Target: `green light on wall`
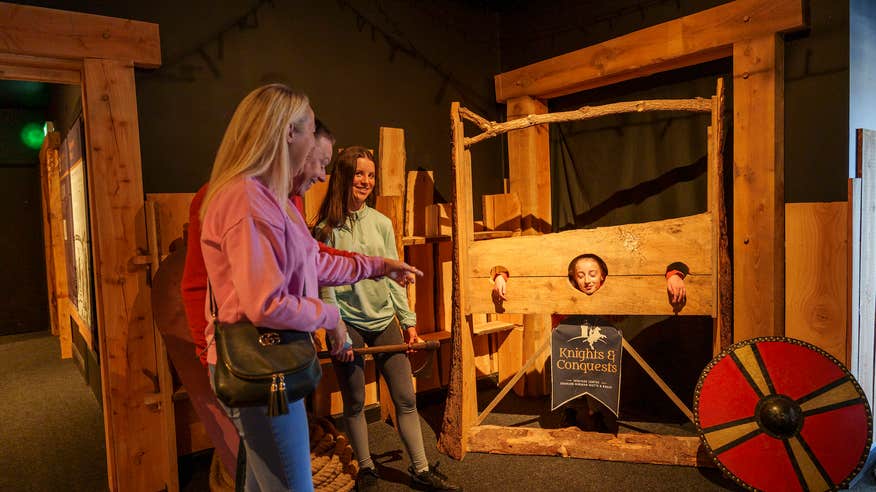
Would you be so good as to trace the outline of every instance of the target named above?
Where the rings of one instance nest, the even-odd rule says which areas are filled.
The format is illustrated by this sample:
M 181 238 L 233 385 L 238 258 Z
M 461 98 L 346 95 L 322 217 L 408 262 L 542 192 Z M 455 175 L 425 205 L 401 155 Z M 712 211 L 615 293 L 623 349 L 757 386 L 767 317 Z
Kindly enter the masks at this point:
M 44 134 L 42 126 L 38 123 L 26 123 L 23 127 L 20 133 L 20 137 L 23 144 L 28 147 L 35 150 L 40 149 L 45 135 Z

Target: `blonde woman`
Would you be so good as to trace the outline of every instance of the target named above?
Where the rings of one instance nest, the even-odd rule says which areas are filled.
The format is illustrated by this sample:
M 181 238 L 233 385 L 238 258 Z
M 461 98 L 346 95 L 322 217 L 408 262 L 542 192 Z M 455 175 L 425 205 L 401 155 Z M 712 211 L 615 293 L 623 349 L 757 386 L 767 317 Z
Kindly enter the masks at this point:
M 306 96 L 279 84 L 270 84 L 254 90 L 241 101 L 231 119 L 217 153 L 201 213 L 202 227 L 200 240 L 206 268 L 217 304 L 219 321 L 231 323 L 246 319 L 258 326 L 310 332 L 324 326 L 339 356 L 348 333 L 336 307 L 321 301 L 318 296 L 318 285 L 341 285 L 388 275 L 403 285 L 413 281 L 419 271 L 400 261 L 368 256 L 340 257 L 322 253 L 310 235 L 304 219 L 288 198 L 295 179 L 301 173 L 305 159 L 314 147 L 314 115 Z M 226 408 L 245 444 L 247 452 L 246 491 L 312 490 L 307 420 L 303 400 L 289 402 L 289 414 L 272 417 L 266 416 L 266 407 Z M 208 365 L 215 366 L 216 358 L 212 325 L 207 325 Z

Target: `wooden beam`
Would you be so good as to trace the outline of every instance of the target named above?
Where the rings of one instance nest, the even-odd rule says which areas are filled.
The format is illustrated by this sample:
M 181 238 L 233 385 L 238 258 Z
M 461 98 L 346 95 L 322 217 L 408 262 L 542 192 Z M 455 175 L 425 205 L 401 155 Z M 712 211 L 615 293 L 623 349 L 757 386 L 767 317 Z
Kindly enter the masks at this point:
M 716 84 L 716 94 L 712 98 L 711 124 L 708 129 L 708 210 L 712 216 L 712 236 L 713 308 L 713 356 L 717 355 L 732 344 L 732 309 L 733 304 L 732 279 L 732 266 L 729 253 L 729 245 L 727 213 L 725 202 L 724 173 L 725 168 L 723 155 L 726 134 L 724 120 L 725 106 L 724 79 L 719 77 Z
M 54 336 L 59 336 L 59 328 L 57 312 L 57 294 L 55 288 L 55 275 L 54 258 L 52 246 L 52 228 L 51 199 L 49 183 L 49 169 L 53 167 L 57 168 L 58 154 L 58 148 L 60 144 L 60 134 L 56 132 L 49 132 L 43 142 L 39 153 L 40 169 L 40 185 L 43 241 L 46 266 L 47 298 L 48 303 L 51 332 Z
M 576 428 L 543 429 L 530 427 L 504 427 L 488 425 L 481 425 L 471 429 L 468 451 L 501 454 L 552 456 L 670 465 L 714 467 L 714 463 L 702 447 L 698 437 L 671 436 L 654 434 L 613 434 L 582 431 Z
M 404 130 L 399 128 L 380 127 L 379 132 L 377 194 L 405 197 L 405 178 L 406 154 L 404 136 Z
M 548 125 L 542 124 L 510 133 L 507 137 L 509 166 L 510 192 L 516 194 L 520 202 L 522 221 L 522 231 L 524 235 L 550 232 L 551 217 L 550 176 L 550 155 Z M 527 97 L 521 97 L 508 102 L 507 117 L 509 121 L 529 115 L 543 114 L 547 112 L 547 105 L 542 101 Z
M 507 102 L 519 97 L 552 98 L 661 72 L 702 63 L 730 56 L 734 44 L 740 41 L 803 28 L 806 24 L 802 0 L 736 0 L 719 6 L 647 28 L 594 45 L 500 74 L 494 78 L 497 102 Z
M 664 275 L 668 264 L 682 260 L 693 274 L 712 274 L 711 222 L 711 214 L 705 213 L 696 215 L 665 220 L 567 231 L 537 236 L 525 236 L 496 239 L 473 243 L 470 250 L 471 272 L 472 277 L 489 277 L 491 269 L 499 264 L 508 268 L 511 278 L 534 276 L 566 276 L 570 261 L 582 253 L 595 253 L 606 262 L 609 271 L 608 284 L 615 275 Z M 540 253 L 550 251 L 549 256 Z
M 0 51 L 8 53 L 38 57 L 42 56 L 80 60 L 87 58 L 98 58 L 132 62 L 139 68 L 157 68 L 161 63 L 161 56 L 158 24 L 66 11 L 5 3 L 0 3 Z
M 161 413 L 170 410 L 148 403 L 158 392 L 156 351 L 149 290 L 144 269 L 131 266 L 131 259 L 147 248 L 143 215 L 143 196 L 138 125 L 133 64 L 116 61 L 88 59 L 84 63 L 84 94 L 83 103 L 89 151 L 88 182 L 90 194 L 90 221 L 94 248 L 95 310 L 100 337 L 101 377 L 110 490 L 161 490 L 173 483 L 170 475 L 176 471 L 169 470 Z
M 841 361 L 848 361 L 847 345 L 850 335 L 847 331 L 848 323 L 847 306 L 847 287 L 852 282 L 848 275 L 848 202 L 831 202 L 827 203 L 790 203 L 785 205 L 786 215 L 786 295 L 785 300 L 786 320 L 785 335 L 811 343 L 823 349 Z
M 665 276 L 660 274 L 649 276 L 610 276 L 601 289 L 595 294 L 588 296 L 574 288 L 566 277 L 512 277 L 509 289 L 513 288 L 507 300 L 498 306 L 493 302 L 491 293 L 492 285 L 488 278 L 473 278 L 471 282 L 472 294 L 469 307 L 476 312 L 520 313 L 530 315 L 548 312 L 555 312 L 564 314 L 673 315 L 673 310 L 667 299 Z M 687 303 L 679 314 L 712 316 L 712 275 L 689 275 L 685 280 L 687 295 Z
M 0 78 L 6 79 L 77 85 L 81 84 L 81 60 L 74 60 L 54 59 L 42 57 L 36 57 L 6 53 L 0 53 Z
M 473 239 L 473 223 L 471 163 L 470 152 L 463 145 L 464 133 L 463 124 L 459 114 L 459 102 L 452 102 L 450 114 L 452 145 L 451 164 L 453 190 L 453 285 L 452 314 L 452 366 L 450 372 L 450 381 L 440 437 L 438 443 L 439 450 L 457 459 L 461 459 L 465 455 L 468 429 L 473 426 L 477 416 L 476 381 L 472 335 L 465 318 L 470 312 L 467 302 L 468 282 L 468 251 Z
M 486 120 L 469 111 L 469 115 L 484 132 L 470 138 L 465 138 L 465 145 L 469 147 L 477 143 L 502 134 L 542 124 L 567 122 L 588 120 L 616 114 L 668 111 L 710 112 L 712 108 L 711 100 L 700 98 L 693 99 L 673 99 L 626 101 L 597 106 L 585 106 L 575 110 L 542 114 L 526 115 L 500 123 Z
M 58 321 L 60 345 L 62 358 L 72 358 L 72 335 L 69 318 L 66 307 L 69 294 L 69 289 L 67 273 L 67 261 L 74 261 L 66 258 L 64 221 L 61 198 L 60 162 L 58 150 L 47 161 L 48 205 L 49 209 L 52 255 L 52 265 L 54 281 L 54 300 L 52 306 Z
M 783 87 L 784 83 L 783 41 L 777 34 L 735 44 L 733 52 L 734 102 L 734 201 L 733 265 L 734 277 L 734 342 L 758 336 L 781 336 L 784 332 L 784 123 Z
M 551 205 L 550 154 L 548 125 L 543 124 L 526 128 L 507 135 L 508 147 L 510 192 L 517 195 L 521 206 L 521 232 L 524 236 L 551 232 Z M 538 342 L 551 327 L 549 314 L 524 315 L 523 359 L 529 359 L 534 353 Z M 531 397 L 549 394 L 548 372 L 545 368 L 546 356 L 542 356 L 542 360 L 538 360 L 524 379 L 524 392 Z M 508 101 L 506 112 L 508 121 L 521 117 L 547 113 L 547 106 L 545 102 L 528 96 L 522 96 Z

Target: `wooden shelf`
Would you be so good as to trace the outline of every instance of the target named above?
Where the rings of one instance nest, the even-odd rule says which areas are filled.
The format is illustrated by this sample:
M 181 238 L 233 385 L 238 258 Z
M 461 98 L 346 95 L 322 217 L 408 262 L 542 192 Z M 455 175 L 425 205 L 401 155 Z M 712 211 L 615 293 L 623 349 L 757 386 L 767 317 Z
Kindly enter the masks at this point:
M 472 333 L 475 335 L 485 335 L 510 330 L 519 325 L 514 323 L 500 320 L 496 320 L 483 323 L 472 325 Z
M 451 240 L 451 236 L 448 236 L 443 236 L 430 237 L 422 236 L 407 236 L 402 238 L 402 242 L 403 246 L 419 245 L 428 244 L 439 242 L 446 242 Z
M 474 240 L 477 241 L 481 240 L 501 238 L 512 237 L 515 233 L 512 231 L 507 231 L 497 230 L 495 231 L 484 231 L 474 232 Z
M 442 342 L 449 341 L 451 338 L 451 333 L 448 331 L 444 331 L 439 331 L 428 333 L 423 333 L 419 334 L 420 338 L 426 341 L 430 341 L 435 340 Z

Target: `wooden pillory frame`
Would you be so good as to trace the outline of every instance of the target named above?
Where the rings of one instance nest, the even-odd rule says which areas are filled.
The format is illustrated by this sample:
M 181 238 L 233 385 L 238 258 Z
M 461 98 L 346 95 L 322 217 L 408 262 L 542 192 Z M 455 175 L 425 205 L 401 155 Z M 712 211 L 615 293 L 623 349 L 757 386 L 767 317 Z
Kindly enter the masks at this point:
M 455 102 L 451 106 L 453 191 L 453 365 L 441 444 L 446 452 L 460 458 L 467 451 L 498 453 L 562 455 L 589 458 L 690 465 L 705 464 L 698 456 L 699 438 L 652 435 L 612 435 L 565 429 L 516 428 L 481 425 L 487 415 L 549 346 L 549 330 L 539 348 L 480 415 L 477 411 L 472 313 L 497 312 L 491 296 L 491 268 L 501 264 L 510 271 L 517 294 L 502 304 L 503 313 L 621 314 L 625 315 L 672 314 L 672 308 L 665 299 L 665 266 L 681 259 L 691 270 L 685 280 L 688 300 L 683 315 L 708 315 L 714 318 L 715 351 L 730 339 L 730 327 L 725 321 L 730 307 L 721 301 L 720 292 L 730 291 L 725 211 L 723 204 L 722 150 L 724 137 L 722 117 L 724 111 L 723 80 L 718 80 L 716 95 L 709 99 L 654 100 L 617 103 L 565 112 L 531 115 L 503 123 L 490 122 Z M 474 241 L 470 146 L 501 134 L 541 124 L 585 120 L 612 114 L 648 111 L 686 111 L 712 114 L 708 134 L 708 210 L 702 214 L 660 221 L 538 235 L 531 235 Z M 586 252 L 598 254 L 609 266 L 612 276 L 599 293 L 589 297 L 573 288 L 565 272 L 571 259 Z M 624 339 L 623 346 L 688 418 L 694 420 L 691 411 Z M 463 118 L 477 125 L 483 132 L 475 137 L 464 136 Z
M 472 360 L 472 331 L 469 324 L 472 313 L 495 312 L 490 298 L 489 269 L 500 264 L 510 269 L 516 293 L 524 293 L 504 303 L 505 312 L 542 313 L 670 313 L 663 291 L 663 268 L 672 261 L 686 261 L 694 274 L 687 278 L 688 302 L 683 314 L 707 314 L 715 317 L 714 351 L 753 336 L 784 335 L 784 272 L 783 99 L 784 61 L 782 33 L 803 29 L 807 24 L 802 0 L 736 0 L 495 76 L 496 100 L 507 105 L 507 124 L 490 123 L 455 104 L 451 107 L 455 195 L 454 218 L 453 368 L 439 448 L 457 459 L 469 451 L 542 454 L 695 465 L 698 439 L 648 435 L 613 436 L 560 429 L 502 428 L 479 425 Z M 578 114 L 546 114 L 549 99 L 649 75 L 729 57 L 732 62 L 733 90 L 733 249 L 732 280 L 729 260 L 724 256 L 723 212 L 714 208 L 720 204 L 719 151 L 724 130 L 711 102 L 701 111 L 714 112 L 709 142 L 709 212 L 676 220 L 473 243 L 470 144 L 517 128 L 508 134 L 509 190 L 517 201 L 524 235 L 549 232 L 550 211 L 549 144 L 545 124 L 612 112 L 657 108 L 654 101 L 587 109 Z M 611 267 L 612 279 L 600 292 L 585 302 L 561 275 L 572 256 L 588 251 L 601 255 Z M 532 358 L 550 326 L 547 314 L 523 314 L 522 342 L 524 358 Z M 486 135 L 464 138 L 462 118 L 475 122 Z M 617 254 L 629 245 L 623 239 L 633 242 L 647 262 Z M 538 394 L 541 382 L 528 373 L 526 392 Z M 700 250 L 680 243 L 690 240 L 709 249 Z M 644 305 L 633 306 L 627 298 L 638 298 Z M 557 260 L 540 258 L 549 250 Z M 516 259 L 529 252 L 526 263 Z

